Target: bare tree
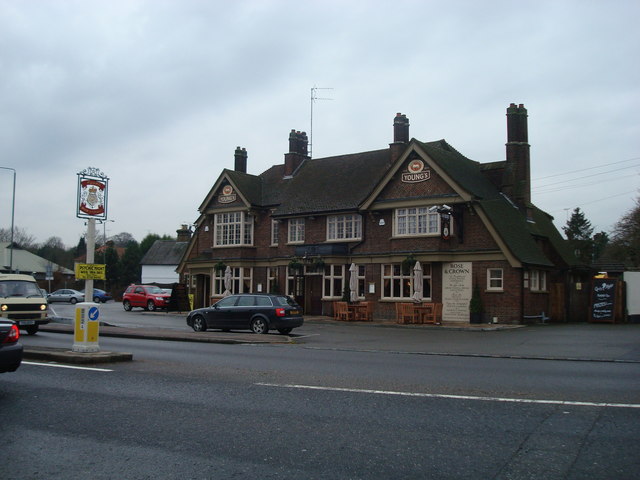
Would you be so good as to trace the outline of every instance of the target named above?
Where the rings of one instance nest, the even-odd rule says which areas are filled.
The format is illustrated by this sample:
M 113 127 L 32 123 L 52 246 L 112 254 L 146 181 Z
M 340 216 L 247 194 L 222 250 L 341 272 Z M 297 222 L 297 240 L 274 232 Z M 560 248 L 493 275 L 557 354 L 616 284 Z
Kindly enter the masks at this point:
M 34 236 L 30 234 L 25 230 L 19 227 L 15 226 L 13 233 L 13 240 L 14 244 L 24 249 L 31 249 L 36 247 L 36 240 Z M 0 241 L 5 242 L 10 242 L 12 237 L 12 233 L 10 228 L 0 228 Z

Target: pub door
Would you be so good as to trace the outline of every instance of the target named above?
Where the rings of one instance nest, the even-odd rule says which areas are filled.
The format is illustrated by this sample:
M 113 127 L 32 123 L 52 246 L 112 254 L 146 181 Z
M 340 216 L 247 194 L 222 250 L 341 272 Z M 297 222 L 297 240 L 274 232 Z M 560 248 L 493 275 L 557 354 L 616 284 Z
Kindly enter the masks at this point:
M 304 313 L 308 315 L 322 315 L 322 275 L 309 275 L 305 277 L 305 294 Z

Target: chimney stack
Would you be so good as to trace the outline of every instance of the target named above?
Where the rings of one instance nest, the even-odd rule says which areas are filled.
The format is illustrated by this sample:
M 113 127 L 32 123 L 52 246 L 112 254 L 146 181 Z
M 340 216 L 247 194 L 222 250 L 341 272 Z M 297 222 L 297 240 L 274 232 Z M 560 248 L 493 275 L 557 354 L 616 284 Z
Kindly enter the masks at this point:
M 291 176 L 304 160 L 308 158 L 308 138 L 306 132 L 302 132 L 292 129 L 289 135 L 289 153 L 285 154 L 285 167 L 284 176 Z
M 234 170 L 243 173 L 247 173 L 247 153 L 246 149 L 238 146 L 235 151 L 234 158 L 235 156 L 235 166 Z
M 189 242 L 189 241 L 191 237 L 191 232 L 188 226 L 189 225 L 183 224 L 180 229 L 176 230 L 177 236 L 177 242 Z
M 503 181 L 503 192 L 511 198 L 528 217 L 531 203 L 530 182 L 530 146 L 528 142 L 527 110 L 523 104 L 518 105 L 511 103 L 507 110 L 507 132 L 506 155 L 506 166 Z
M 390 144 L 390 160 L 392 164 L 399 158 L 409 141 L 409 121 L 405 114 L 397 113 L 394 119 L 393 125 L 394 135 L 393 143 Z

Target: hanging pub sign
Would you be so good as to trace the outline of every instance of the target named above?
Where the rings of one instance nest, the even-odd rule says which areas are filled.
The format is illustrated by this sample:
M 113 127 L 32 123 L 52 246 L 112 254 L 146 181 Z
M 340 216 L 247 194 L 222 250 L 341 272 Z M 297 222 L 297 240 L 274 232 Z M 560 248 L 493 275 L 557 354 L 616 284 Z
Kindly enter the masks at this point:
M 107 209 L 108 177 L 97 168 L 90 167 L 78 173 L 78 197 L 76 217 L 81 218 L 91 218 L 104 221 L 107 217 Z
M 401 181 L 405 183 L 416 183 L 428 180 L 430 179 L 430 169 L 426 168 L 424 162 L 419 159 L 414 159 L 408 164 L 407 168 L 407 172 L 403 172 L 401 177 Z
M 451 215 L 447 213 L 440 213 L 441 225 L 441 238 L 444 240 L 450 240 L 451 230 Z

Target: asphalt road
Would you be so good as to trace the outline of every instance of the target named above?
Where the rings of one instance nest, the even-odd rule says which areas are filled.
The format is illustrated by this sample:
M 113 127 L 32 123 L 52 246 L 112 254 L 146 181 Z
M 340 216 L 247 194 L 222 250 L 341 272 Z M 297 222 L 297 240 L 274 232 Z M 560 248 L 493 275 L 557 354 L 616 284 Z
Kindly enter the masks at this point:
M 390 479 L 394 478 L 483 479 L 572 479 L 595 478 L 635 479 L 640 477 L 637 442 L 640 437 L 640 364 L 637 360 L 637 328 L 618 330 L 578 324 L 572 335 L 564 328 L 544 327 L 492 332 L 447 331 L 309 322 L 292 344 L 234 345 L 101 337 L 101 348 L 133 352 L 134 361 L 95 366 L 90 370 L 26 362 L 16 373 L 0 376 L 0 421 L 6 448 L 1 449 L 4 479 L 147 478 L 179 478 Z M 551 352 L 585 353 L 589 336 L 598 354 L 612 350 L 607 359 L 533 359 L 502 355 L 477 356 L 468 349 L 514 352 L 524 349 L 540 358 Z M 43 332 L 33 337 L 23 336 L 24 345 L 69 345 L 70 335 Z M 465 350 L 454 354 L 420 351 L 438 348 Z M 421 350 L 418 339 L 429 344 Z M 406 339 L 407 348 L 397 348 Z

